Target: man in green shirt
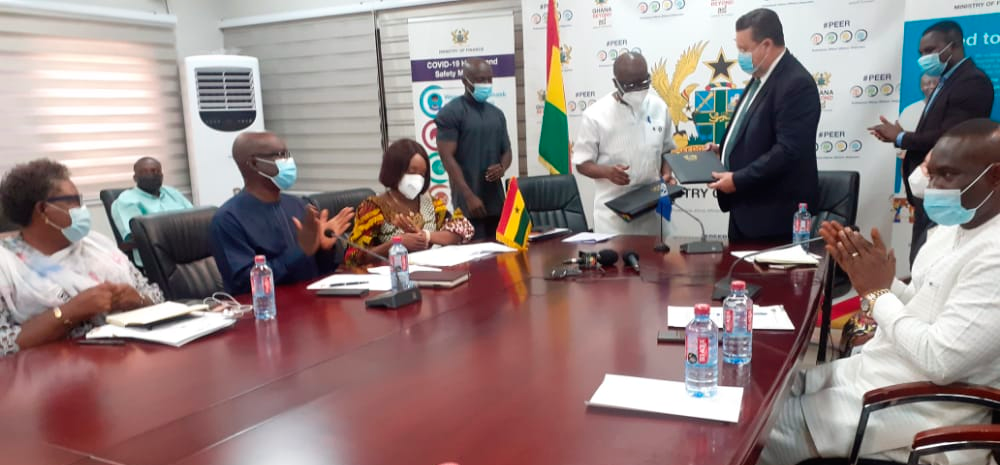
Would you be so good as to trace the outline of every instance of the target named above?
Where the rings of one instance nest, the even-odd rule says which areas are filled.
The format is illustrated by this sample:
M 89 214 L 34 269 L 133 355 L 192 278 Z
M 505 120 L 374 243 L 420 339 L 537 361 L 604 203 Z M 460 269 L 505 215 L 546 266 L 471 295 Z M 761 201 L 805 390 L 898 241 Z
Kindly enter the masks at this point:
M 161 164 L 155 159 L 151 157 L 143 157 L 134 164 L 134 177 L 137 187 L 123 191 L 113 204 L 111 210 L 114 223 L 125 242 L 132 241 L 130 223 L 132 218 L 149 214 L 188 209 L 193 207 L 190 201 L 174 188 L 162 185 L 163 177 Z M 138 251 L 134 250 L 133 255 L 136 266 L 142 266 Z

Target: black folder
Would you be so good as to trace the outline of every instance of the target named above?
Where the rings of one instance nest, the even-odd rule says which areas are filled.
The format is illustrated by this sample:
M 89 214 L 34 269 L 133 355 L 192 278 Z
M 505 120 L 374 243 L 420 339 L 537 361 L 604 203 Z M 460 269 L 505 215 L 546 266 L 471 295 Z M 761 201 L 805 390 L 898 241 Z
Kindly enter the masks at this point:
M 637 217 L 655 209 L 661 197 L 661 189 L 662 181 L 657 181 L 641 185 L 625 194 L 605 203 L 605 205 L 625 221 L 628 222 Z M 683 195 L 684 190 L 681 186 L 667 184 L 667 192 L 671 199 L 675 199 Z
M 712 183 L 716 181 L 712 176 L 712 172 L 722 172 L 726 171 L 717 154 L 711 151 L 700 151 L 696 152 L 691 152 L 665 155 L 665 159 L 673 173 L 674 178 L 681 184 L 693 184 Z

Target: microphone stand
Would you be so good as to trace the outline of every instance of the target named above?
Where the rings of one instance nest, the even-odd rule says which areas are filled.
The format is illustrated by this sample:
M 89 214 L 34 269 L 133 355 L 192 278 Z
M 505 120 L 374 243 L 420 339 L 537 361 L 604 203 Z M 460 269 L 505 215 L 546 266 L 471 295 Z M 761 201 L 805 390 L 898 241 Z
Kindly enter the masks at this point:
M 718 241 L 708 241 L 703 222 L 693 214 L 676 203 L 673 203 L 675 207 L 696 221 L 700 228 L 701 232 L 701 236 L 700 240 L 683 244 L 680 247 L 682 253 L 695 254 L 722 253 L 724 246 L 722 242 Z
M 713 300 L 723 300 L 729 295 L 731 288 L 732 276 L 737 265 L 752 257 L 769 252 L 807 244 L 823 240 L 824 239 L 820 236 L 799 243 L 785 244 L 754 252 L 739 258 L 731 265 L 725 278 L 721 279 L 715 283 L 712 296 Z M 763 287 L 747 283 L 747 294 L 752 298 L 756 296 Z

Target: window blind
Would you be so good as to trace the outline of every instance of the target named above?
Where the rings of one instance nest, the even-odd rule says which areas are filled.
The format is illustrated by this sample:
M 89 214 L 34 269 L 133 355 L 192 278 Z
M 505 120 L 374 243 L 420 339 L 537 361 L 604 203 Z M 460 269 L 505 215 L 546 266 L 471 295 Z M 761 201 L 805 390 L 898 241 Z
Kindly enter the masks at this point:
M 168 24 L 148 24 L 90 17 L 71 17 L 57 13 L 0 10 L 0 71 L 4 76 L 0 90 L 0 171 L 5 172 L 16 164 L 44 157 L 62 162 L 70 168 L 73 179 L 89 204 L 97 204 L 100 189 L 134 186 L 132 164 L 140 157 L 151 156 L 162 162 L 166 183 L 190 194 L 190 188 L 176 58 L 174 28 Z
M 259 59 L 265 127 L 284 139 L 298 166 L 298 180 L 294 189 L 300 193 L 338 190 L 365 187 L 382 190 L 377 180 L 382 153 L 381 104 L 379 94 L 375 28 L 372 13 L 365 13 L 279 23 L 227 28 L 223 30 L 226 49 Z

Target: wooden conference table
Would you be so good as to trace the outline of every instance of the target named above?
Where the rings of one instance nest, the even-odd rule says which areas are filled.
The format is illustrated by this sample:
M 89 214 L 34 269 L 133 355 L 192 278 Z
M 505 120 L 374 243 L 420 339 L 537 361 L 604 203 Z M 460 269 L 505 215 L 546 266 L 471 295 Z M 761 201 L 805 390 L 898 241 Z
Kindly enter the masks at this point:
M 667 304 L 690 305 L 709 300 L 712 283 L 727 271 L 731 255 L 681 255 L 652 253 L 653 238 L 622 237 L 603 244 L 582 246 L 549 241 L 533 245 L 527 253 L 508 254 L 471 263 L 472 280 L 453 290 L 425 290 L 421 303 L 395 311 L 366 310 L 361 298 L 316 298 L 301 285 L 278 288 L 278 320 L 261 323 L 246 318 L 225 332 L 192 343 L 180 349 L 139 343 L 120 346 L 81 346 L 71 342 L 55 343 L 0 359 L 0 462 L 6 465 L 122 464 L 126 465 L 275 464 L 435 464 L 455 460 L 463 465 L 554 464 L 754 464 L 766 434 L 769 413 L 782 398 L 791 370 L 806 349 L 821 296 L 825 268 L 753 275 L 753 265 L 743 264 L 736 270 L 765 288 L 757 301 L 762 304 L 784 303 L 797 331 L 755 333 L 753 364 L 747 369 L 722 368 L 722 384 L 746 386 L 739 424 L 585 408 L 584 404 L 608 373 L 683 380 L 682 344 L 658 345 L 654 337 L 665 326 Z M 544 281 L 551 268 L 580 249 L 604 249 L 639 251 L 642 275 L 622 268 L 572 281 Z

